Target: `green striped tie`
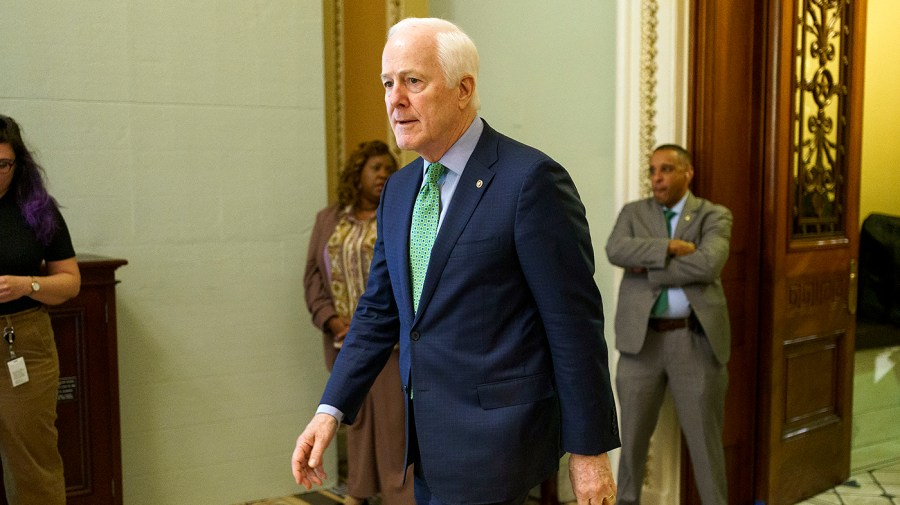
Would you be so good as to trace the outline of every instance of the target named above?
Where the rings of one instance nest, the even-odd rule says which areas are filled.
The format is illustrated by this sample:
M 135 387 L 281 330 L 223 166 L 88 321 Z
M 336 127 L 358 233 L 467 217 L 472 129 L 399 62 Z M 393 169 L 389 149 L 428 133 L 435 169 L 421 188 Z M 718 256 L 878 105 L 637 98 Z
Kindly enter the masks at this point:
M 419 193 L 414 206 L 410 234 L 410 264 L 414 310 L 417 311 L 430 258 L 430 253 L 436 237 L 440 211 L 440 188 L 437 182 L 447 169 L 439 163 L 431 163 L 426 170 L 426 180 Z

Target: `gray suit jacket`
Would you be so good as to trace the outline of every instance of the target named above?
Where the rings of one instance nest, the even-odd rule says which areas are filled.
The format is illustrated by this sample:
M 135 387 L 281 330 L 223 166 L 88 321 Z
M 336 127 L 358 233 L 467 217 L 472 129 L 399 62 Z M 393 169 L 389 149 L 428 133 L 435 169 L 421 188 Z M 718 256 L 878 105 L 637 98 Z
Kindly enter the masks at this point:
M 666 225 L 660 205 L 650 198 L 630 203 L 623 208 L 606 245 L 607 256 L 612 264 L 626 269 L 620 286 L 617 312 L 615 320 L 616 347 L 620 352 L 634 354 L 640 352 L 644 344 L 650 311 L 663 286 L 678 286 L 682 288 L 709 341 L 717 360 L 724 365 L 730 357 L 730 322 L 720 275 L 728 257 L 733 215 L 727 208 L 689 194 L 674 234 L 674 238 L 696 243 L 697 249 L 693 254 L 670 258 L 667 253 L 668 238 Z M 643 267 L 645 271 L 638 273 L 632 271 L 631 267 Z

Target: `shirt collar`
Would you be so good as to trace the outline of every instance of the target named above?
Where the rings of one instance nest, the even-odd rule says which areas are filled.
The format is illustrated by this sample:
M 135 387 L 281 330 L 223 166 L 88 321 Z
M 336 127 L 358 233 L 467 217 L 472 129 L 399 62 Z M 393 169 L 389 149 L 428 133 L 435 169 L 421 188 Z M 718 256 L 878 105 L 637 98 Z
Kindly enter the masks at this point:
M 687 191 L 683 196 L 675 205 L 668 209 L 674 211 L 677 215 L 681 214 L 686 203 L 687 198 L 691 191 Z
M 468 161 L 475 149 L 480 138 L 484 128 L 484 124 L 480 116 L 476 116 L 475 118 L 464 133 L 438 161 L 440 163 L 450 171 L 454 172 L 457 176 L 461 175 Z M 423 158 L 423 174 L 430 163 Z

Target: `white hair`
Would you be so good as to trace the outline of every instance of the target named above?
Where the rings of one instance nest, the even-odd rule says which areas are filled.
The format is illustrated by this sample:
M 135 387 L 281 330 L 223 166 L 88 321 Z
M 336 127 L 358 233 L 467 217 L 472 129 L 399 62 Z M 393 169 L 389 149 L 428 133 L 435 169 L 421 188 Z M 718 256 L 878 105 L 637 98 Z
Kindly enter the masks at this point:
M 448 88 L 453 88 L 459 84 L 465 76 L 471 76 L 476 84 L 470 105 L 475 110 L 480 110 L 480 100 L 477 90 L 477 80 L 479 68 L 479 57 L 477 49 L 470 37 L 452 22 L 438 18 L 405 18 L 391 27 L 388 32 L 388 40 L 397 32 L 409 28 L 426 27 L 434 31 L 439 65 L 443 73 Z

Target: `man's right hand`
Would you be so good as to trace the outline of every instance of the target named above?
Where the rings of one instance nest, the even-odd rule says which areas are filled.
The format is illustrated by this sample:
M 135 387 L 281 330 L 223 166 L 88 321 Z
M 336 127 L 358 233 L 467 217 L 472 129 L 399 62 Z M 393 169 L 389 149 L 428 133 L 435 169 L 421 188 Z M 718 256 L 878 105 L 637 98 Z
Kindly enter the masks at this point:
M 297 439 L 296 446 L 292 456 L 292 471 L 297 484 L 302 485 L 307 489 L 311 489 L 312 485 L 322 485 L 327 476 L 323 469 L 323 453 L 335 436 L 339 424 L 336 418 L 326 413 L 317 413 Z

